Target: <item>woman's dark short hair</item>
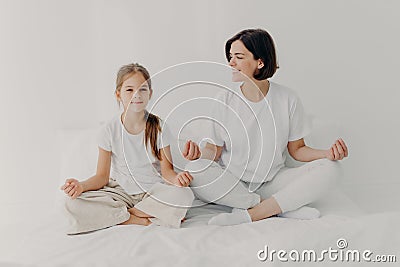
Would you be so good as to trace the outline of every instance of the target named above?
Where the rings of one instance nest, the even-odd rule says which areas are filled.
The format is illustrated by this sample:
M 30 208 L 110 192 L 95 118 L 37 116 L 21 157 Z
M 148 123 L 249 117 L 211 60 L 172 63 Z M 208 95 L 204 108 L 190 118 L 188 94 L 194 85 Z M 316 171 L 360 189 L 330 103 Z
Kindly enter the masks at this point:
M 267 31 L 260 29 L 245 29 L 234 36 L 227 41 L 225 45 L 225 51 L 227 60 L 230 61 L 230 51 L 232 43 L 238 40 L 242 41 L 245 47 L 252 53 L 255 60 L 261 59 L 265 65 L 254 74 L 254 78 L 258 80 L 263 80 L 272 77 L 276 71 L 279 67 L 277 63 L 276 53 L 273 39 Z

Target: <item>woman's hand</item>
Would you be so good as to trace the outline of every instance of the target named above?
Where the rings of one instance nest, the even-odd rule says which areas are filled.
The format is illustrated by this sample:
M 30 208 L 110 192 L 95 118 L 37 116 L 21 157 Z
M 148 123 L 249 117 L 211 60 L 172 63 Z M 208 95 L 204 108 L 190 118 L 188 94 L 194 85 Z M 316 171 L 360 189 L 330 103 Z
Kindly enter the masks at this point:
M 187 159 L 188 160 L 195 160 L 199 158 L 200 158 L 201 154 L 199 146 L 194 142 L 190 140 L 189 139 L 186 143 L 182 152 L 183 157 Z
M 71 178 L 69 179 L 67 179 L 65 183 L 60 189 L 62 190 L 73 199 L 75 199 L 82 194 L 83 190 L 83 186 L 82 185 L 78 180 Z
M 183 172 L 178 173 L 173 181 L 173 185 L 174 184 L 178 186 L 187 187 L 193 179 L 193 177 L 188 173 L 190 172 L 185 171 Z
M 344 141 L 340 138 L 339 138 L 331 147 L 330 149 L 326 150 L 326 158 L 327 158 L 334 161 L 338 160 L 342 160 L 343 158 L 348 156 L 348 149 Z

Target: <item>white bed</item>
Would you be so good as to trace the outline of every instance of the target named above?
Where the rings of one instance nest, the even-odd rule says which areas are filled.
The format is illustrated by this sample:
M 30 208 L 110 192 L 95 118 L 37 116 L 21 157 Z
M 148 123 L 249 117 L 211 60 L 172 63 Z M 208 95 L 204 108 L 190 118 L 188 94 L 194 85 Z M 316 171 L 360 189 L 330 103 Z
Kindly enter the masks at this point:
M 266 255 L 258 252 L 268 246 L 269 250 L 280 250 L 293 251 L 314 250 L 318 255 L 329 248 L 338 249 L 337 243 L 338 239 L 346 239 L 348 246 L 342 250 L 369 250 L 373 252 L 371 258 L 377 255 L 396 255 L 398 262 L 400 247 L 400 231 L 396 230 L 400 222 L 400 213 L 365 214 L 338 188 L 333 190 L 326 198 L 315 205 L 322 212 L 322 218 L 306 221 L 276 217 L 253 223 L 226 227 L 208 226 L 207 222 L 210 217 L 220 212 L 229 212 L 229 208 L 210 204 L 190 210 L 181 229 L 171 229 L 152 225 L 148 227 L 136 226 L 117 226 L 86 234 L 73 236 L 66 236 L 65 231 L 66 222 L 61 207 L 64 196 L 58 191 L 54 203 L 31 206 L 26 204 L 6 207 L 5 212 L 16 214 L 20 212 L 27 216 L 20 215 L 19 220 L 2 221 L 0 232 L 1 237 L 0 266 L 115 266 L 278 266 L 286 265 L 309 266 L 310 262 L 282 262 L 276 258 L 262 261 L 258 258 Z M 96 157 L 96 145 L 93 146 L 95 130 L 60 131 L 60 143 L 63 151 L 60 164 L 60 176 L 63 180 L 68 175 L 83 177 L 92 173 Z M 324 261 L 316 264 L 321 265 L 333 264 L 349 266 L 356 265 L 364 266 L 368 264 L 373 267 L 377 263 L 332 261 L 327 256 Z M 396 266 L 394 262 L 386 266 Z M 78 148 L 80 155 L 75 154 Z M 175 147 L 174 155 L 178 154 Z
M 2 247 L 1 266 L 219 266 L 223 265 L 232 266 L 281 266 L 281 262 L 277 260 L 263 262 L 258 259 L 257 253 L 267 245 L 270 250 L 315 250 L 317 254 L 330 247 L 338 250 L 336 242 L 341 238 L 347 239 L 348 249 L 370 250 L 375 254 L 398 255 L 400 238 L 400 232 L 394 230 L 400 223 L 400 213 L 389 213 L 349 216 L 345 212 L 356 213 L 349 200 L 342 196 L 339 209 L 329 212 L 323 211 L 323 215 L 320 219 L 308 221 L 278 218 L 274 218 L 249 224 L 227 227 L 209 226 L 205 224 L 211 213 L 221 212 L 222 208 L 210 205 L 191 211 L 181 229 L 172 229 L 155 226 L 144 227 L 140 226 L 116 226 L 84 235 L 68 236 L 64 234 L 65 221 L 62 215 L 54 210 L 47 212 L 39 212 L 34 220 L 16 225 L 4 225 L 0 231 Z M 331 263 L 327 258 L 322 264 Z M 338 261 L 338 265 L 346 263 Z

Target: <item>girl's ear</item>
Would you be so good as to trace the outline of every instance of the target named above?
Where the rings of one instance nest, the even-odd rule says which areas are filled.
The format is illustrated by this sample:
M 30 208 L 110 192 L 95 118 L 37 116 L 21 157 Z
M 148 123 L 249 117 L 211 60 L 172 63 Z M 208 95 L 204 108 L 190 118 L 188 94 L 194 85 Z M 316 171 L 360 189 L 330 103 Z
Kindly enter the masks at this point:
M 121 100 L 120 97 L 120 92 L 119 91 L 115 91 L 115 95 L 118 102 L 119 101 Z
M 153 89 L 150 89 L 150 92 L 149 99 L 151 99 L 153 91 Z

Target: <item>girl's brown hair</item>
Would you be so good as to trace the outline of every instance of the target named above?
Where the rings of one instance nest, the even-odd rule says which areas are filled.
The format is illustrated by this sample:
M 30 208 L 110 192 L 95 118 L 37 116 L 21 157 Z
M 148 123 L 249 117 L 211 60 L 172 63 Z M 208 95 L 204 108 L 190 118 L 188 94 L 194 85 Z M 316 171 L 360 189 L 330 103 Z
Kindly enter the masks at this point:
M 161 160 L 161 154 L 159 149 L 157 145 L 158 133 L 161 132 L 160 119 L 159 117 L 145 110 L 145 114 L 144 118 L 146 121 L 145 133 L 144 140 L 146 149 L 149 142 L 150 143 L 152 150 L 153 155 L 159 160 Z M 128 79 L 133 75 L 137 73 L 141 73 L 146 80 L 148 84 L 150 92 L 152 91 L 150 75 L 146 68 L 137 63 L 133 63 L 121 67 L 117 75 L 116 84 L 116 88 L 115 93 L 120 92 L 122 87 L 123 82 Z

